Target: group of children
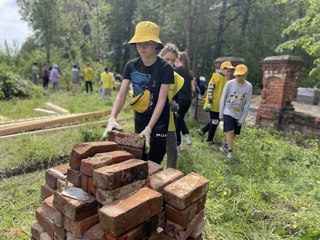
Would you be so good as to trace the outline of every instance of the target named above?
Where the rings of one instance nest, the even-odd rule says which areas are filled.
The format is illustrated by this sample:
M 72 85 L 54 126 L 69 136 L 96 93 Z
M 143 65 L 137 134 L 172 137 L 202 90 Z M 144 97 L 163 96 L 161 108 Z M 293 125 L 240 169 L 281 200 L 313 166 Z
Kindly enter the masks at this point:
M 105 130 L 101 139 L 105 139 L 112 130 L 122 130 L 116 119 L 125 102 L 130 85 L 131 83 L 136 104 L 148 104 L 146 108 L 136 108 L 140 111 L 134 111 L 134 117 L 135 131 L 141 138 L 145 138 L 146 146 L 144 158 L 160 164 L 165 154 L 167 154 L 167 166 L 175 169 L 177 161 L 177 153 L 181 140 L 181 133 L 186 144 L 190 144 L 189 131 L 183 119 L 191 104 L 191 93 L 194 89 L 193 76 L 189 69 L 189 62 L 186 52 L 179 53 L 176 46 L 172 44 L 163 45 L 159 37 L 159 28 L 155 23 L 144 21 L 137 24 L 134 35 L 128 43 L 135 46 L 139 54 L 138 58 L 128 61 L 124 69 L 123 80 L 118 94 L 116 98 Z M 244 64 L 236 66 L 234 74 L 236 78 L 227 82 L 226 74 L 234 68 L 230 62 L 221 63 L 220 73 L 214 73 L 209 83 L 208 92 L 205 107 L 210 113 L 211 121 L 205 128 L 200 131 L 202 135 L 209 130 L 208 142 L 212 142 L 214 133 L 221 119 L 224 121 L 224 130 L 226 134 L 226 143 L 221 147 L 222 151 L 226 152 L 228 157 L 232 157 L 234 136 L 240 133 L 241 126 L 246 118 L 252 92 L 252 85 L 245 80 L 248 70 Z
M 101 88 L 101 98 L 105 99 L 106 98 L 111 96 L 112 90 L 114 86 L 115 79 L 113 74 L 109 71 L 108 67 L 105 67 L 103 72 L 102 72 L 100 76 L 100 80 L 99 84 Z M 83 73 L 85 84 L 86 93 L 88 93 L 90 88 L 90 93 L 94 92 L 93 91 L 92 83 L 93 79 L 93 70 L 89 63 L 87 63 L 85 69 L 84 67 Z M 80 76 L 80 72 L 79 68 L 77 64 L 75 64 L 72 69 L 71 75 L 72 81 L 72 86 L 71 88 L 72 94 L 76 94 L 79 85 L 81 80 Z

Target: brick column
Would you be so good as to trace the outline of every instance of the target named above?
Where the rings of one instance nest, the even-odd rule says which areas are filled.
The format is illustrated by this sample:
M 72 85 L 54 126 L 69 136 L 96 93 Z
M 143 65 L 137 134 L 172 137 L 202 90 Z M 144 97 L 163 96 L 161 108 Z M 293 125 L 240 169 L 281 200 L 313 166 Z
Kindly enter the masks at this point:
M 304 64 L 303 59 L 297 56 L 284 55 L 282 56 L 274 56 L 265 58 L 262 63 L 263 74 L 263 78 L 262 82 L 263 88 L 261 92 L 261 99 L 257 115 L 256 116 L 256 124 L 263 126 L 273 125 L 277 127 L 281 120 L 281 114 L 285 111 L 295 111 L 291 101 L 296 99 L 297 95 L 298 79 L 300 71 Z

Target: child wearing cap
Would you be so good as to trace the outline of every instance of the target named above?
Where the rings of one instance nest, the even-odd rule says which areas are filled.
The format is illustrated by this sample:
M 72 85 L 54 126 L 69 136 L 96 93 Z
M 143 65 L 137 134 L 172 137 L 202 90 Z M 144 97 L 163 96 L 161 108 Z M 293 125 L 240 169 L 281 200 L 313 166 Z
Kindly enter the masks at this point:
M 213 144 L 213 139 L 217 128 L 220 122 L 219 115 L 219 109 L 220 99 L 225 85 L 227 81 L 227 77 L 231 70 L 232 72 L 234 68 L 230 61 L 225 61 L 220 65 L 220 69 L 217 73 L 213 73 L 211 79 L 208 84 L 207 93 L 205 101 L 203 108 L 206 111 L 210 113 L 210 121 L 207 125 L 200 129 L 198 129 L 198 132 L 201 137 L 203 137 L 207 131 L 208 132 L 208 136 L 206 141 L 208 145 Z
M 145 112 L 134 112 L 135 132 L 140 134 L 140 137 L 145 138 L 146 142 L 146 156 L 142 157 L 160 164 L 166 152 L 166 138 L 168 129 L 169 117 L 169 108 L 168 95 L 169 87 L 174 81 L 173 67 L 161 58 L 157 56 L 157 50 L 163 48 L 163 45 L 159 38 L 159 28 L 155 23 L 148 21 L 144 21 L 137 24 L 134 35 L 128 44 L 135 45 L 140 57 L 127 62 L 124 70 L 122 83 L 118 94 L 115 100 L 112 111 L 109 118 L 107 127 L 103 135 L 102 139 L 106 139 L 109 133 L 114 129 L 122 129 L 116 121 L 117 116 L 124 104 L 130 83 L 132 84 L 134 97 L 149 89 L 150 92 L 150 102 L 149 106 Z
M 241 64 L 236 66 L 234 74 L 236 78 L 227 82 L 224 88 L 220 101 L 220 119 L 223 119 L 224 123 L 223 130 L 226 134 L 226 141 L 220 149 L 222 152 L 227 153 L 227 158 L 232 158 L 233 154 L 233 142 L 236 135 L 240 135 L 241 127 L 245 120 L 248 114 L 250 105 L 250 101 L 252 96 L 252 86 L 246 79 L 248 68 L 243 64 Z

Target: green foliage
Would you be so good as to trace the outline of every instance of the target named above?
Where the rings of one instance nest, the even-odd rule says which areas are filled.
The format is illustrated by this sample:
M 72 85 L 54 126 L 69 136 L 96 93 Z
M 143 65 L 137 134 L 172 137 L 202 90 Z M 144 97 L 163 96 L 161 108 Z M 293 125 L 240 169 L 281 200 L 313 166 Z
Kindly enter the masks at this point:
M 284 2 L 293 6 L 297 6 L 297 8 L 293 8 L 303 13 L 296 17 L 294 21 L 287 28 L 283 30 L 282 35 L 286 41 L 282 43 L 277 47 L 276 51 L 280 53 L 285 52 L 293 53 L 298 52 L 302 50 L 314 59 L 313 67 L 308 67 L 309 73 L 308 86 L 313 87 L 320 87 L 320 82 L 317 80 L 320 76 L 320 55 L 319 32 L 319 28 L 320 18 L 319 13 L 320 9 L 320 5 L 319 1 L 309 0 L 300 1 L 292 0 L 288 0 Z
M 44 95 L 44 91 L 40 88 L 36 86 L 32 83 L 24 80 L 20 78 L 21 77 L 13 72 L 17 70 L 17 68 L 4 65 L 0 65 L 0 99 L 5 100 L 15 97 L 25 98 L 34 97 L 38 97 L 42 95 Z

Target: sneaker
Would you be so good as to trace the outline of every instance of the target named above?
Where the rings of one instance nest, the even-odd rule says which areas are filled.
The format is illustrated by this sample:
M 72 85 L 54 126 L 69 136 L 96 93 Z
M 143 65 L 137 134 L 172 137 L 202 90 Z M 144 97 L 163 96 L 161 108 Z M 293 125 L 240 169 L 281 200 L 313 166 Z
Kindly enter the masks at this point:
M 184 136 L 183 134 L 183 139 L 185 144 L 190 145 L 192 144 L 189 134 L 185 134 Z
M 227 144 L 225 143 L 220 147 L 220 151 L 226 154 L 228 153 L 228 151 Z
M 212 141 L 206 141 L 207 146 L 215 145 L 214 144 L 214 142 Z
M 233 151 L 231 151 L 227 153 L 227 158 L 230 159 L 233 157 Z
M 204 133 L 202 129 L 197 129 L 198 134 L 202 137 L 204 137 Z

